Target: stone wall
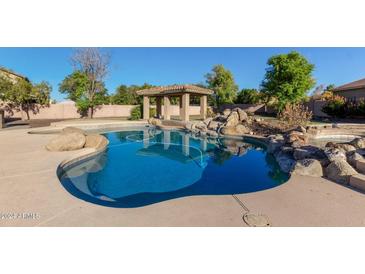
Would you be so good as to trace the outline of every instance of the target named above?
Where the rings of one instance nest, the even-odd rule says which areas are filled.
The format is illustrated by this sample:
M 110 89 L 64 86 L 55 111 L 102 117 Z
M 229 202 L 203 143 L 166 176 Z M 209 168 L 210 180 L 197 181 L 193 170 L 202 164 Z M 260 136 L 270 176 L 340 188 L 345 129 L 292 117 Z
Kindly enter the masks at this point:
M 322 109 L 326 104 L 328 102 L 324 101 L 316 100 L 312 100 L 307 103 L 306 104 L 309 110 L 312 111 L 314 117 L 318 117 L 325 118 L 331 117 L 330 116 L 323 112 Z
M 60 103 L 61 104 L 52 104 L 48 107 L 39 108 L 38 112 L 34 113 L 30 112 L 30 119 L 72 119 L 81 117 L 77 110 L 75 104 L 69 103 L 64 104 Z M 94 115 L 95 118 L 122 117 L 129 117 L 132 109 L 136 107 L 135 105 L 102 105 L 95 110 Z M 4 113 L 6 118 L 19 118 L 26 119 L 26 113 L 21 111 L 15 111 L 12 113 L 8 112 Z M 200 115 L 200 106 L 190 106 L 190 115 Z M 179 105 L 171 105 L 171 115 L 178 116 L 179 114 Z

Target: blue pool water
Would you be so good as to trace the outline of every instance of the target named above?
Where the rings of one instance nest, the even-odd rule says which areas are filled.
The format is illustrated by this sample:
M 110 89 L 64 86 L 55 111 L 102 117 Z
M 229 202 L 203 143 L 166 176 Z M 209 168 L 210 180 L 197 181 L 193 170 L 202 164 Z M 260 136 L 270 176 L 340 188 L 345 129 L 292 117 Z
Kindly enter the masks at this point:
M 264 147 L 252 142 L 222 138 L 218 139 L 203 139 L 181 131 L 161 131 L 150 128 L 107 133 L 105 135 L 109 140 L 109 147 L 105 152 L 92 159 L 77 164 L 63 170 L 60 180 L 65 188 L 76 197 L 97 204 L 114 207 L 138 207 L 184 196 L 199 195 L 217 195 L 246 193 L 268 189 L 280 185 L 288 179 L 288 175 L 282 172 L 273 158 L 267 154 Z

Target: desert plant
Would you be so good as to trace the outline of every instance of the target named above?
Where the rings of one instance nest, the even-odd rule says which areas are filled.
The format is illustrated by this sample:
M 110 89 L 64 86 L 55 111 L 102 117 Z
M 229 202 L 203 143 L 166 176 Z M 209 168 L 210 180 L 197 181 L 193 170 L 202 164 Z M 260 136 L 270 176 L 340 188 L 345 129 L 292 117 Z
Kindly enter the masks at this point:
M 281 112 L 279 112 L 278 117 L 281 121 L 285 122 L 285 124 L 288 128 L 296 126 L 304 126 L 308 124 L 308 123 L 312 118 L 312 112 L 305 105 L 301 104 L 287 104 Z

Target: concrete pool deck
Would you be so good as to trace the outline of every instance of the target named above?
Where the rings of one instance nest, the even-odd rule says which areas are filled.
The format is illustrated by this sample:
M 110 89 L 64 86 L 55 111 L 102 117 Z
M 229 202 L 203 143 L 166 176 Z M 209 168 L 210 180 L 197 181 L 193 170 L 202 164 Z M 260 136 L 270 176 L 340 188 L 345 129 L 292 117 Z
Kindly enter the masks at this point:
M 89 203 L 78 199 L 67 192 L 60 183 L 56 174 L 56 170 L 59 164 L 65 159 L 80 153 L 80 151 L 62 152 L 50 152 L 45 150 L 44 146 L 53 136 L 49 134 L 28 134 L 29 129 L 0 130 L 0 150 L 2 158 L 0 164 L 0 226 L 247 226 L 242 218 L 247 207 L 252 214 L 262 214 L 268 217 L 272 226 L 365 226 L 365 194 L 353 190 L 329 181 L 323 178 L 318 178 L 293 176 L 288 182 L 276 188 L 254 193 L 236 195 L 238 202 L 232 195 L 210 196 L 197 196 L 185 197 L 158 203 L 143 207 L 126 209 L 122 208 L 109 208 Z

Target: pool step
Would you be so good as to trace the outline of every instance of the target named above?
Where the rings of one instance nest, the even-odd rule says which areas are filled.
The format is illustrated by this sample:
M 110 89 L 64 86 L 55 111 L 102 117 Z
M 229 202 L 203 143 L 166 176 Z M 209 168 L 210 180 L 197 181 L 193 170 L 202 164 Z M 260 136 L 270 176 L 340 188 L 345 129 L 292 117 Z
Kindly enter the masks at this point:
M 364 191 L 365 191 L 365 175 L 363 174 L 361 174 L 351 175 L 349 185 L 359 190 Z

